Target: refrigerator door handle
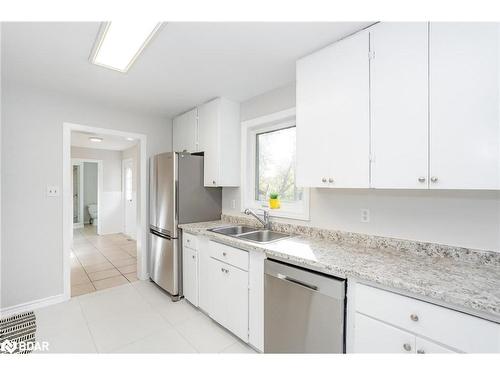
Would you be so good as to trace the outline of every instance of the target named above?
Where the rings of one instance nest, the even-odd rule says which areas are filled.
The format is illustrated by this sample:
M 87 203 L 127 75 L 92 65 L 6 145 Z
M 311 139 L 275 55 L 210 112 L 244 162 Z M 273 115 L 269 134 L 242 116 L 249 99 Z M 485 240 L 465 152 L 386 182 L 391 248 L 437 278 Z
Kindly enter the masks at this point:
M 171 240 L 173 239 L 169 236 L 153 229 L 150 229 L 150 233 L 157 236 L 167 240 Z

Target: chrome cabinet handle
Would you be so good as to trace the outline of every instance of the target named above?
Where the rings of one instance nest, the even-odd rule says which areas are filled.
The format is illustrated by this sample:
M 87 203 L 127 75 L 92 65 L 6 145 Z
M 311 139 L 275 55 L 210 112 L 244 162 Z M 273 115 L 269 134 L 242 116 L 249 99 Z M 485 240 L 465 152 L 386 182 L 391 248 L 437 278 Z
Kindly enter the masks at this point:
M 216 181 L 214 180 L 212 181 L 213 185 L 216 185 Z
M 221 270 L 222 272 L 227 274 L 228 272 L 229 274 L 229 270 L 227 269 L 221 268 Z
M 410 350 L 411 352 L 412 348 L 410 344 L 406 343 L 403 345 L 404 350 L 409 352 Z
M 197 258 L 193 255 L 192 258 L 193 259 Z
M 328 182 L 329 180 L 329 183 L 333 183 L 334 181 L 334 179 L 333 178 L 329 178 Z
M 327 180 L 324 176 L 322 179 L 323 184 L 324 183 L 328 182 L 327 181 Z
M 225 256 L 228 254 L 225 252 L 223 252 L 222 255 Z
M 425 350 L 423 349 L 418 349 L 417 352 L 417 354 L 425 354 Z
M 423 183 L 426 181 L 426 178 L 422 176 L 418 178 L 418 182 Z
M 418 322 L 419 320 L 419 318 L 417 314 L 411 314 L 410 317 L 411 320 L 415 322 Z
M 431 182 L 436 183 L 438 181 L 438 177 L 434 176 L 431 177 Z

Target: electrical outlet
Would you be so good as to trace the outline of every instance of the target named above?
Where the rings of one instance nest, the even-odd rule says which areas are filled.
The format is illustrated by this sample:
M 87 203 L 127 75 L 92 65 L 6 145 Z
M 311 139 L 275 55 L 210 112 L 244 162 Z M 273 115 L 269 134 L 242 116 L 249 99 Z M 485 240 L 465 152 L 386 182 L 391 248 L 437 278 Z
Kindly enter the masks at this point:
M 367 223 L 370 222 L 370 213 L 369 209 L 361 209 L 361 222 Z
M 57 186 L 55 186 L 47 185 L 47 197 L 56 197 L 60 195 L 59 187 Z

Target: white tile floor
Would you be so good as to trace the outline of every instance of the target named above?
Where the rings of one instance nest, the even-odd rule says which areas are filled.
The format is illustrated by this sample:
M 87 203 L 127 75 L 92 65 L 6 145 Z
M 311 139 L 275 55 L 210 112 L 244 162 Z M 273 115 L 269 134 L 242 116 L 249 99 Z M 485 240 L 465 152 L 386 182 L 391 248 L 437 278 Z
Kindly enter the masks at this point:
M 137 281 L 132 283 L 76 297 L 67 302 L 51 306 L 35 311 L 37 322 L 37 341 L 49 341 L 50 352 L 67 353 L 233 353 L 255 353 L 255 351 L 184 300 L 173 303 L 169 296 L 154 284 L 148 281 Z

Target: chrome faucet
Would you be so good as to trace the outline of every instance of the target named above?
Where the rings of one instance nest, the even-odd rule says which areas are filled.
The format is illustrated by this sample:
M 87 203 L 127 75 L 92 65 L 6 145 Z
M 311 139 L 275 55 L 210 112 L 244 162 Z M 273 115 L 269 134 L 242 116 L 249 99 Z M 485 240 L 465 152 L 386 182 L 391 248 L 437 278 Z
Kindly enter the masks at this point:
M 244 212 L 245 214 L 250 215 L 254 217 L 263 225 L 265 229 L 271 229 L 271 226 L 269 213 L 267 210 L 263 210 L 263 219 L 262 219 L 252 210 L 247 208 Z

